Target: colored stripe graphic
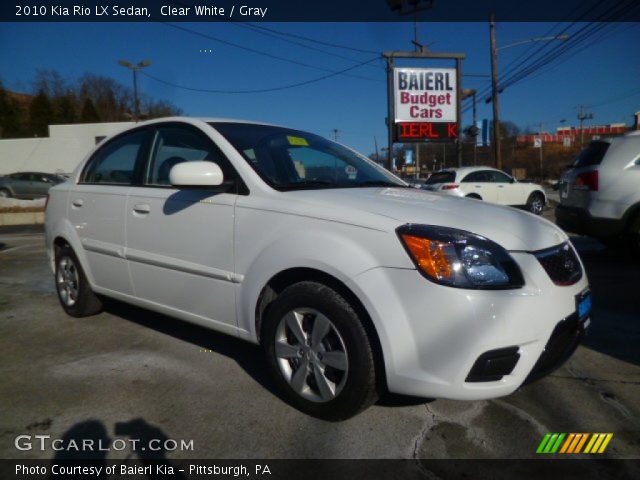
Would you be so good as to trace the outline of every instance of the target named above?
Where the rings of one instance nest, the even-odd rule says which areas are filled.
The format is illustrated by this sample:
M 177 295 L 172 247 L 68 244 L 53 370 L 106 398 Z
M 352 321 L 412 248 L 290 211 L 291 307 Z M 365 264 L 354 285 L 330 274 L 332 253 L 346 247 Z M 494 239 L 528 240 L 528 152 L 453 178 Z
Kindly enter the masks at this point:
M 603 453 L 613 437 L 613 433 L 571 433 L 567 434 L 563 433 L 549 433 L 544 436 L 535 453 L 542 454 L 553 454 L 557 453 L 564 454 L 577 454 L 582 453 L 599 454 Z

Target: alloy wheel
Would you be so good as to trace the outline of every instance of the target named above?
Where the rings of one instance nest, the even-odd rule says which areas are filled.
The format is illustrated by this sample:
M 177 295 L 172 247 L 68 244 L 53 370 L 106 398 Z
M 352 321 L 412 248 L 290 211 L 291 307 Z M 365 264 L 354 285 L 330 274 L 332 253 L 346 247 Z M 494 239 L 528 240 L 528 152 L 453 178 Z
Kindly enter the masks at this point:
M 347 352 L 344 340 L 333 323 L 324 315 L 315 309 L 307 308 L 296 308 L 285 315 L 279 322 L 275 336 L 275 354 L 281 373 L 290 386 L 297 394 L 310 401 L 321 403 L 329 402 L 339 395 L 345 385 L 349 369 Z
M 540 198 L 536 196 L 532 201 L 530 204 L 530 209 L 531 213 L 538 215 L 542 213 L 544 206 L 543 202 Z
M 73 260 L 69 256 L 64 256 L 59 259 L 56 277 L 56 283 L 58 292 L 62 301 L 66 306 L 71 307 L 75 304 L 78 299 L 79 287 L 79 279 L 78 270 Z

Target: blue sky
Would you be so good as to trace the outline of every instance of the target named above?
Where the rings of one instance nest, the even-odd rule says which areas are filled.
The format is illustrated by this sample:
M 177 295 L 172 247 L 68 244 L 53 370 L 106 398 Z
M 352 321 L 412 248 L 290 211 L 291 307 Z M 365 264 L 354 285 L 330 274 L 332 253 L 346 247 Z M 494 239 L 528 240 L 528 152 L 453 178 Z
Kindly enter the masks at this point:
M 315 69 L 270 58 L 207 39 L 158 23 L 76 23 L 2 24 L 0 31 L 0 78 L 9 89 L 28 91 L 37 68 L 55 69 L 65 78 L 74 79 L 86 72 L 110 76 L 126 85 L 131 83 L 131 72 L 117 65 L 117 59 L 153 60 L 149 73 L 170 83 L 204 89 L 260 89 L 306 81 L 327 74 L 323 69 L 342 70 L 377 55 L 317 46 L 353 60 L 347 60 L 297 46 L 230 23 L 188 23 L 180 26 L 319 68 Z M 187 114 L 251 119 L 283 124 L 330 136 L 334 128 L 339 129 L 339 140 L 367 154 L 373 152 L 375 135 L 380 146 L 385 145 L 386 85 L 382 59 L 348 72 L 367 79 L 337 76 L 301 87 L 261 94 L 221 94 L 192 92 L 162 84 L 144 76 L 140 76 L 140 88 L 146 94 L 171 101 Z M 607 27 L 593 45 L 571 56 L 563 56 L 560 64 L 547 71 L 542 70 L 505 90 L 501 98 L 501 116 L 523 128 L 543 122 L 546 130 L 555 129 L 561 119 L 566 119 L 565 125 L 576 124 L 576 105 L 591 105 L 595 123 L 631 122 L 631 115 L 640 109 L 640 65 L 633 49 L 640 44 L 640 24 L 628 23 Z M 260 25 L 282 31 L 375 52 L 412 49 L 413 23 L 266 23 Z M 488 74 L 490 70 L 488 25 L 484 23 L 420 23 L 420 40 L 434 51 L 463 52 L 468 55 L 463 65 L 464 74 Z M 498 23 L 498 45 L 505 45 L 525 39 L 561 31 L 567 24 L 545 23 Z M 532 51 L 525 45 L 502 50 L 498 64 L 503 70 L 511 61 Z M 488 83 L 488 78 L 464 77 L 462 87 L 483 89 Z M 490 106 L 479 101 L 478 118 L 490 118 Z M 472 120 L 469 110 L 462 121 L 466 125 Z

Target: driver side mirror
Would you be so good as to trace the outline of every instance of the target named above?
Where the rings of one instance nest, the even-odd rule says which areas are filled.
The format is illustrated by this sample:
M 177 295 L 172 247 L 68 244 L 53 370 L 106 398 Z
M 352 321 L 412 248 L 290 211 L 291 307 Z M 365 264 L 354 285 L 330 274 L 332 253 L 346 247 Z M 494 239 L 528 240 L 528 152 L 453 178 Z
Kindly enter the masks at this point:
M 180 163 L 172 167 L 169 174 L 169 178 L 171 185 L 178 187 L 199 187 L 218 186 L 222 185 L 224 178 L 222 170 L 216 163 L 209 161 L 192 161 Z

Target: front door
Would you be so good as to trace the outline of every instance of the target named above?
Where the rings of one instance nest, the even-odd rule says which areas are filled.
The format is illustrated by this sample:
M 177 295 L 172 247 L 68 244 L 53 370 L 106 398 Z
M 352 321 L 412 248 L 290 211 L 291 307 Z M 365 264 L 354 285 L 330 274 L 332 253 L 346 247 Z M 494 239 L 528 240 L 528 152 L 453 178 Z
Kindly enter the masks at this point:
M 209 137 L 199 129 L 184 123 L 157 127 L 152 153 L 143 175 L 142 184 L 131 189 L 126 206 L 126 225 L 127 237 L 126 252 L 136 297 L 195 316 L 202 320 L 214 323 L 222 330 L 236 326 L 235 295 L 237 280 L 234 272 L 233 237 L 235 204 L 237 195 L 216 189 L 198 188 L 175 188 L 170 185 L 169 174 L 172 167 L 183 162 L 203 160 L 215 161 L 222 169 L 226 180 L 230 180 L 234 174 L 228 161 Z
M 514 181 L 511 177 L 504 173 L 499 171 L 492 171 L 493 181 L 497 190 L 498 202 L 503 205 L 521 205 L 526 203 L 526 198 L 524 202 L 521 200 L 522 195 L 522 189 L 520 185 Z

